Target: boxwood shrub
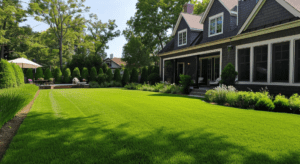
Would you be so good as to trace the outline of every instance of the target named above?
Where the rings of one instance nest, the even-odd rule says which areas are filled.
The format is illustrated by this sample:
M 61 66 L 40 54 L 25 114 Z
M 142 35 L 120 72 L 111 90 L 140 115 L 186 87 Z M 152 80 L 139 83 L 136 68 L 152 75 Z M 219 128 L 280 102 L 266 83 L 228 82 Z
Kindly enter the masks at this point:
M 274 111 L 279 112 L 285 112 L 289 113 L 293 111 L 290 108 L 289 100 L 283 95 L 277 95 L 275 98 L 274 103 L 275 107 Z
M 270 111 L 274 111 L 272 110 L 276 107 L 275 106 L 271 99 L 269 98 L 263 98 L 259 99 L 255 106 L 255 109 L 257 110 Z
M 60 69 L 61 68 L 57 68 L 54 70 L 54 74 L 55 82 L 56 84 L 60 84 L 62 81 L 62 73 Z
M 85 66 L 82 70 L 82 71 L 81 75 L 82 79 L 88 80 L 89 76 L 88 70 Z
M 48 67 L 45 72 L 44 77 L 45 80 L 50 80 L 48 79 L 52 78 L 52 74 L 50 69 Z
M 31 71 L 33 71 L 30 67 L 28 70 L 27 68 L 26 75 L 27 79 L 32 79 L 33 81 L 33 72 Z
M 75 68 L 74 69 L 72 74 L 72 78 L 76 78 L 75 77 L 79 79 L 81 78 L 80 73 L 80 71 L 78 67 L 77 67 Z
M 17 84 L 15 72 L 12 65 L 8 62 L 6 60 L 2 59 L 0 62 L 0 89 L 5 88 L 17 87 L 18 86 Z
M 97 79 L 97 72 L 95 67 L 93 67 L 91 68 L 90 79 L 88 80 L 92 81 L 96 81 Z
M 43 71 L 41 67 L 39 67 L 39 69 L 38 67 L 36 71 L 35 78 L 36 80 L 40 78 L 44 78 L 44 76 Z
M 70 83 L 71 81 L 72 76 L 71 78 L 71 72 L 69 68 L 66 68 L 64 72 L 64 73 L 63 77 L 64 76 L 63 80 L 64 78 L 64 83 Z M 79 70 L 79 69 L 78 68 L 78 70 Z
M 20 86 L 24 84 L 24 76 L 22 68 L 17 65 L 13 63 L 12 62 L 12 66 L 14 70 L 16 78 L 17 86 Z

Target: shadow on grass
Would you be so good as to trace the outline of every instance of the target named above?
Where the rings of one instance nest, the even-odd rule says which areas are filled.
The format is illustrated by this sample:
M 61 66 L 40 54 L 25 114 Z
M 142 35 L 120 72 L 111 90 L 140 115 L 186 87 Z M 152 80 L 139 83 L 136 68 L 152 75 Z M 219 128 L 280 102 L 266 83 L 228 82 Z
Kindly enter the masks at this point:
M 99 119 L 100 114 L 89 117 L 65 118 L 55 118 L 51 113 L 42 115 L 32 112 L 26 119 L 18 132 L 1 162 L 4 163 L 247 163 L 251 164 L 256 163 L 300 163 L 300 152 L 292 152 L 287 155 L 275 160 L 271 158 L 267 155 L 249 151 L 244 147 L 232 144 L 226 141 L 227 136 L 221 136 L 206 132 L 204 128 L 190 131 L 173 132 L 163 127 L 157 129 L 149 132 L 143 132 L 133 135 L 129 123 L 120 124 L 116 127 Z
M 204 100 L 204 98 L 193 97 L 191 96 L 186 95 L 172 94 L 163 93 L 155 92 L 158 94 L 152 94 L 147 96 L 165 97 L 170 97 L 174 98 L 175 97 L 186 98 L 191 99 Z

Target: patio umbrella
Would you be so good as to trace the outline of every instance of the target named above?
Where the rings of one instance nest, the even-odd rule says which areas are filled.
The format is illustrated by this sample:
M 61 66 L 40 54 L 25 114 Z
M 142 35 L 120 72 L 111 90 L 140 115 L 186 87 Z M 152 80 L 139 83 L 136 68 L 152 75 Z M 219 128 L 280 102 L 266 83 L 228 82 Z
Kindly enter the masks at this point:
M 24 58 L 19 58 L 12 60 L 8 61 L 8 62 L 17 64 L 18 65 L 22 68 L 37 68 L 42 67 L 42 66 L 34 62 Z

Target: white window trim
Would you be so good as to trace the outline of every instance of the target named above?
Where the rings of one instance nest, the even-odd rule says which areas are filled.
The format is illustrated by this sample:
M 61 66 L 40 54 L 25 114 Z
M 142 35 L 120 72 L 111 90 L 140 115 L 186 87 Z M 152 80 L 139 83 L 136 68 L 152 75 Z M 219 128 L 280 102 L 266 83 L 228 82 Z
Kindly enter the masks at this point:
M 183 64 L 183 75 L 185 75 L 185 63 L 183 62 L 178 62 L 177 65 L 177 74 L 179 74 L 179 70 L 178 67 L 179 69 L 179 64 Z
M 209 21 L 208 32 L 208 36 L 210 37 L 218 35 L 223 34 L 224 28 L 224 12 L 220 13 L 216 15 L 209 17 Z M 219 17 L 222 16 L 222 31 L 220 33 L 216 33 L 211 35 L 210 32 L 210 27 L 212 18 L 213 19 L 215 19 Z M 217 29 L 217 21 L 216 24 L 215 28 Z
M 300 40 L 300 34 L 296 35 L 284 37 L 258 42 L 236 46 L 236 58 L 235 67 L 237 72 L 238 70 L 238 50 L 241 49 L 247 48 L 251 48 L 253 52 L 254 47 L 262 46 L 264 45 L 268 45 L 268 69 L 267 82 L 254 82 L 238 81 L 237 84 L 242 84 L 271 85 L 292 86 L 300 86 L 300 83 L 295 83 L 294 80 L 294 76 L 295 56 L 295 42 L 296 40 Z M 290 61 L 289 67 L 290 65 L 289 72 L 289 82 L 272 82 L 272 58 L 273 44 L 281 43 L 284 42 L 290 42 Z M 253 53 L 251 53 L 250 60 L 251 65 L 250 66 L 250 74 L 253 75 L 253 66 L 254 62 Z M 252 78 L 254 77 L 249 77 Z
M 163 69 L 162 76 L 163 81 L 165 81 L 165 66 L 164 68 L 165 64 L 165 61 L 168 60 L 182 58 L 193 56 L 202 55 L 211 53 L 218 52 L 220 53 L 220 69 L 219 71 L 221 72 L 219 72 L 221 76 L 222 66 L 222 48 L 218 49 L 216 49 L 212 50 L 199 52 L 185 55 L 178 56 L 166 58 L 163 59 L 162 68 Z
M 187 45 L 187 29 L 183 29 L 185 30 L 178 31 L 178 43 L 178 47 Z M 183 33 L 186 32 L 186 43 L 184 44 L 182 44 L 180 46 L 179 41 L 180 37 L 179 36 L 182 32 Z

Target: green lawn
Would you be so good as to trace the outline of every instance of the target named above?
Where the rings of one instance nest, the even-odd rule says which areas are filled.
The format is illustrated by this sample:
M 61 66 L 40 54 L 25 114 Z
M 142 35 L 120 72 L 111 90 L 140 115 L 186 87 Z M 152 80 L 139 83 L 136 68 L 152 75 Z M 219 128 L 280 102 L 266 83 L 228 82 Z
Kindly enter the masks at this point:
M 1 163 L 91 163 L 185 163 L 244 163 L 248 164 L 259 163 L 300 163 L 300 115 L 239 109 L 208 104 L 198 99 L 180 96 L 150 92 L 124 90 L 120 89 L 69 89 L 65 90 L 42 90 L 35 102 L 31 111 L 21 126 L 17 134 L 14 138 Z

